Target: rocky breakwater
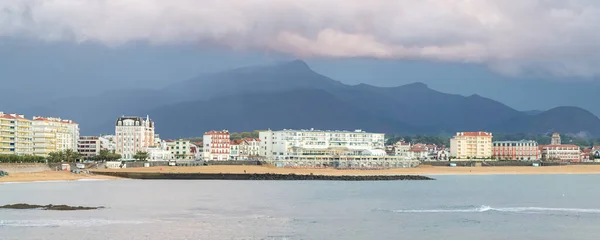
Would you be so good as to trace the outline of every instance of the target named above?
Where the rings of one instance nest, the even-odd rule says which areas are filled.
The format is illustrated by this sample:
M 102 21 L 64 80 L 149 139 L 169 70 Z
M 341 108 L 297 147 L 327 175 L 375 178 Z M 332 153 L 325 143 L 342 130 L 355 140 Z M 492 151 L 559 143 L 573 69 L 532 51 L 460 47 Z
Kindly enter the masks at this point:
M 287 174 L 271 174 L 273 173 L 257 174 L 211 173 L 148 173 L 126 172 L 108 172 L 98 171 L 94 174 L 136 179 L 158 179 L 189 180 L 292 180 L 296 181 L 305 180 L 318 180 L 323 181 L 327 180 L 334 181 L 380 181 L 403 180 L 434 180 L 433 178 L 417 175 L 344 175 L 340 176 L 328 175 L 317 175 Z
M 20 203 L 16 204 L 12 204 L 1 206 L 0 205 L 0 209 L 21 209 L 19 210 L 27 209 L 48 210 L 61 211 L 65 211 L 86 210 L 94 210 L 103 208 L 105 207 L 87 207 L 79 206 L 57 205 L 39 205 L 31 204 Z

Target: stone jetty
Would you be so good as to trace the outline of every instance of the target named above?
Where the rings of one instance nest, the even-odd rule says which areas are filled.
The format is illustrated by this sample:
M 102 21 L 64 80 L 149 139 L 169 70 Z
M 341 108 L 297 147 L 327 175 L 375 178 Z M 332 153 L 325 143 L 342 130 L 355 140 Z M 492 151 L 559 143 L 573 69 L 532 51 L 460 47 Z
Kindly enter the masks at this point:
M 323 181 L 327 180 L 332 181 L 380 181 L 403 180 L 434 180 L 433 178 L 417 175 L 345 175 L 341 176 L 321 175 L 283 174 L 274 174 L 270 173 L 258 174 L 213 173 L 150 173 L 128 172 L 112 172 L 98 171 L 94 174 L 134 179 L 156 179 L 189 180 L 291 180 L 295 181 L 306 180 L 318 180 Z

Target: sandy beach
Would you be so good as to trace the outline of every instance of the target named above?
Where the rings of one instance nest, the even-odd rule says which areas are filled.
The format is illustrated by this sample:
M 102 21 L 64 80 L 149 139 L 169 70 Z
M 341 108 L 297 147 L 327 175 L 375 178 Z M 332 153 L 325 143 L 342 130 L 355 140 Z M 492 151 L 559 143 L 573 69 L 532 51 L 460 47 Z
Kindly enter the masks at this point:
M 209 166 L 187 167 L 171 167 L 167 166 L 161 167 L 139 168 L 113 169 L 104 169 L 92 170 L 100 172 L 104 171 L 113 172 L 139 172 L 188 173 L 245 173 L 264 173 L 287 174 L 307 174 L 336 176 L 347 175 L 473 175 L 498 174 L 502 175 L 507 174 L 600 174 L 600 165 L 570 165 L 572 166 L 524 167 L 519 166 L 509 167 L 442 167 L 422 166 L 415 168 L 407 168 L 380 170 L 347 170 L 325 169 L 301 169 L 279 168 L 264 166 Z M 55 171 L 44 171 L 40 172 L 32 172 L 12 173 L 8 176 L 4 177 L 0 177 L 0 183 L 5 182 L 23 182 L 46 181 L 63 181 L 87 179 L 119 179 L 115 177 L 90 174 L 74 174 L 69 172 Z
M 96 171 L 127 172 L 153 172 L 176 173 L 245 173 L 253 173 L 302 174 L 329 175 L 335 176 L 344 175 L 438 175 L 445 174 L 449 175 L 478 174 L 600 174 L 600 165 L 578 165 L 576 166 L 559 166 L 537 167 L 527 166 L 523 167 L 519 166 L 511 167 L 442 167 L 422 166 L 415 168 L 405 168 L 381 170 L 347 170 L 325 169 L 300 169 L 280 168 L 260 166 L 208 166 L 186 167 L 161 167 L 139 168 L 113 169 L 98 170 Z
M 41 172 L 24 172 L 10 173 L 9 176 L 0 177 L 0 183 L 7 182 L 25 182 L 48 181 L 72 181 L 86 179 L 90 179 L 94 180 L 99 179 L 99 180 L 118 179 L 114 177 L 100 175 L 86 174 L 74 174 L 69 172 L 61 171 L 43 171 Z

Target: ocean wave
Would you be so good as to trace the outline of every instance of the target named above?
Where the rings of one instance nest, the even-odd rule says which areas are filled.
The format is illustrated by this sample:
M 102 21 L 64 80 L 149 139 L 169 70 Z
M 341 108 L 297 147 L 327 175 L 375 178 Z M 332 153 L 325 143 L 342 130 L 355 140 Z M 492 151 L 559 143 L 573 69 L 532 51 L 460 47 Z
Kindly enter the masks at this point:
M 498 212 L 528 213 L 554 213 L 558 212 L 569 213 L 589 213 L 600 214 L 600 209 L 582 208 L 558 208 L 536 207 L 516 207 L 496 208 L 484 205 L 476 207 L 457 208 L 447 209 L 410 209 L 392 210 L 392 212 L 401 213 L 480 213 L 493 211 Z
M 82 220 L 78 220 L 74 219 L 72 220 L 0 220 L 0 227 L 84 227 L 101 226 L 117 224 L 140 224 L 149 223 L 146 221 L 119 220 L 92 219 Z

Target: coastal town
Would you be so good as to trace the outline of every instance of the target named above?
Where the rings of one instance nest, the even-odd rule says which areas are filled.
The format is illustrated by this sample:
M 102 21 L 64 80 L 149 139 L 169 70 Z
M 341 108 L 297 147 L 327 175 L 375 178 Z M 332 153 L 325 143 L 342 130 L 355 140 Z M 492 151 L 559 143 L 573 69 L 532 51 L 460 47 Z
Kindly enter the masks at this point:
M 48 158 L 54 153 L 68 151 L 77 153 L 75 161 L 84 162 L 97 160 L 117 162 L 145 161 L 150 162 L 169 162 L 177 164 L 202 161 L 265 161 L 278 167 L 305 168 L 333 167 L 341 169 L 350 168 L 397 168 L 414 167 L 425 161 L 540 161 L 570 163 L 583 162 L 594 162 L 600 154 L 600 147 L 581 148 L 571 144 L 562 144 L 560 133 L 554 133 L 550 144 L 542 145 L 533 140 L 507 141 L 494 141 L 492 133 L 479 131 L 473 132 L 458 132 L 451 138 L 449 146 L 401 141 L 386 145 L 385 133 L 371 133 L 360 130 L 345 131 L 308 129 L 294 130 L 288 129 L 259 131 L 258 136 L 233 139 L 228 130 L 217 130 L 206 132 L 199 142 L 186 139 L 161 139 L 154 121 L 148 116 L 123 116 L 115 119 L 115 134 L 96 136 L 80 136 L 79 126 L 75 121 L 52 117 L 35 116 L 29 119 L 22 115 L 0 112 L 0 155 L 33 156 Z M 122 164 L 114 164 L 107 167 L 122 167 Z

